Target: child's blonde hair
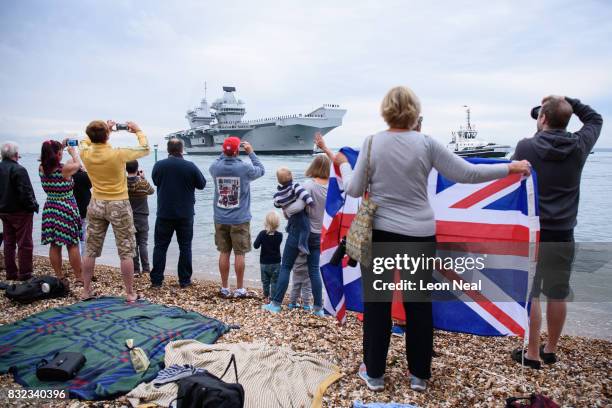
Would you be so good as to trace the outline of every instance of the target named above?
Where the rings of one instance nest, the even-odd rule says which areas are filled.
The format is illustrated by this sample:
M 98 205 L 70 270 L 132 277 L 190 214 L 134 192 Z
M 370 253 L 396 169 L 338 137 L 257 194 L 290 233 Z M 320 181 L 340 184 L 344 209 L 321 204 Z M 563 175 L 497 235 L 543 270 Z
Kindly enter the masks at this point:
M 280 218 L 277 212 L 275 211 L 271 211 L 266 215 L 265 219 L 264 226 L 267 232 L 270 233 L 275 231 L 279 228 L 280 222 Z
M 277 178 L 279 184 L 284 184 L 292 180 L 292 173 L 290 169 L 286 167 L 279 167 L 276 172 Z

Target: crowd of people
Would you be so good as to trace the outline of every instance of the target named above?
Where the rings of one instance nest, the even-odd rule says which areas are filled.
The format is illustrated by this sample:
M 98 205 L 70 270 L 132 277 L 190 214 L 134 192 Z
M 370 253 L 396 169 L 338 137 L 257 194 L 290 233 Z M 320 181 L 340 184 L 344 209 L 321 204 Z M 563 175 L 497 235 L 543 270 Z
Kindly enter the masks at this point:
M 323 217 L 332 162 L 340 170 L 346 194 L 360 198 L 365 192 L 378 207 L 373 220 L 372 242 L 436 242 L 435 220 L 427 192 L 427 177 L 434 167 L 446 178 L 461 183 L 480 183 L 514 174 L 529 175 L 533 167 L 537 171 L 542 241 L 571 243 L 576 222 L 582 168 L 600 133 L 603 120 L 599 114 L 576 99 L 557 96 L 545 97 L 537 113 L 537 134 L 518 143 L 512 162 L 495 164 L 473 164 L 457 156 L 433 138 L 421 132 L 421 107 L 418 97 L 407 87 L 394 87 L 384 97 L 380 111 L 389 128 L 366 138 L 354 168 L 342 153 L 333 154 L 318 133 L 315 142 L 326 154 L 316 155 L 306 170 L 307 181 L 299 184 L 288 167 L 277 168 L 278 190 L 269 200 L 287 218 L 287 233 L 281 255 L 282 236 L 280 215 L 272 209 L 267 215 L 252 247 L 260 250 L 261 278 L 265 300 L 264 312 L 280 313 L 292 272 L 294 286 L 287 307 L 307 310 L 320 317 L 324 316 L 319 263 Z M 152 288 L 163 286 L 167 250 L 175 232 L 179 248 L 178 277 L 180 288 L 191 286 L 195 191 L 206 188 L 206 178 L 194 163 L 183 158 L 183 142 L 172 138 L 167 143 L 168 158 L 155 163 L 149 184 L 137 161 L 151 152 L 146 136 L 137 124 L 128 121 L 126 129 L 137 137 L 138 145 L 128 148 L 113 148 L 108 138 L 117 127 L 113 121 L 92 121 L 87 127 L 79 151 L 66 142 L 44 141 L 41 150 L 39 176 L 47 198 L 42 211 L 41 243 L 49 246 L 49 259 L 58 278 L 62 279 L 62 247 L 66 247 L 76 283 L 83 285 L 81 299 L 96 297 L 91 284 L 96 258 L 100 257 L 109 223 L 113 230 L 128 303 L 139 299 L 133 287 L 134 273 L 149 273 Z M 214 185 L 213 207 L 216 245 L 219 254 L 220 296 L 242 298 L 250 295 L 244 285 L 245 254 L 251 250 L 250 183 L 264 175 L 264 166 L 249 143 L 232 136 L 223 141 L 221 154 L 208 169 Z M 24 281 L 32 277 L 32 213 L 40 211 L 27 171 L 19 163 L 18 145 L 9 142 L 2 145 L 0 169 L 0 217 L 3 223 L 6 279 Z M 550 260 L 555 254 L 542 257 L 538 264 L 531 311 L 529 347 L 513 351 L 512 359 L 533 368 L 556 361 L 556 349 L 565 318 L 565 303 L 572 258 L 565 250 L 563 259 Z M 370 390 L 382 391 L 392 325 L 391 302 L 363 302 L 363 361 L 358 373 Z M 412 390 L 423 391 L 430 376 L 433 347 L 432 302 L 403 302 L 407 317 L 405 324 L 405 345 Z M 157 200 L 152 268 L 148 258 L 148 196 L 156 192 Z M 548 302 L 548 344 L 540 345 L 541 310 L 536 297 L 541 292 L 554 302 Z M 585 124 L 577 133 L 570 133 L 566 129 L 573 113 Z M 234 252 L 235 290 L 229 288 L 231 253 Z M 542 264 L 547 260 L 562 268 L 551 275 Z M 248 155 L 248 161 L 239 157 L 241 149 Z M 61 161 L 65 150 L 70 157 L 65 163 Z M 362 265 L 362 276 L 372 272 Z

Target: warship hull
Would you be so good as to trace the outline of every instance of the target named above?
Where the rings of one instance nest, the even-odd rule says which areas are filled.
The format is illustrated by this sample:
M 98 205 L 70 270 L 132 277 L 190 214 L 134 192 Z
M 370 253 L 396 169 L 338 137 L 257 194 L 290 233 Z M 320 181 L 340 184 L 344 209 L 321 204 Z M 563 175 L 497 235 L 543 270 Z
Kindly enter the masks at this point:
M 185 150 L 188 154 L 203 155 L 215 155 L 221 153 L 223 140 L 227 137 L 232 136 L 238 137 L 242 140 L 250 143 L 258 154 L 313 154 L 315 133 L 319 132 L 324 135 L 335 127 L 322 128 L 295 124 L 287 126 L 262 126 L 249 130 L 242 129 L 210 131 L 193 131 L 186 135 L 174 134 L 185 142 Z

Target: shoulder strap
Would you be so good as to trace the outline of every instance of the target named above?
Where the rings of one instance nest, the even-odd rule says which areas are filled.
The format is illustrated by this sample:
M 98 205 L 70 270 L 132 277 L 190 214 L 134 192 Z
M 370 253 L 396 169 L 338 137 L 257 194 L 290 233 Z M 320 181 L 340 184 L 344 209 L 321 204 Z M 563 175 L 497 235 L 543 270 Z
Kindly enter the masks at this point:
M 221 376 L 219 378 L 220 380 L 223 379 L 223 378 L 228 371 L 231 365 L 233 364 L 235 373 L 236 383 L 240 382 L 238 380 L 237 368 L 235 356 L 233 353 L 228 364 L 225 370 Z
M 374 136 L 375 135 L 371 135 L 368 144 L 367 156 L 366 173 L 366 191 L 369 191 L 370 185 L 370 163 L 371 151 L 372 143 Z

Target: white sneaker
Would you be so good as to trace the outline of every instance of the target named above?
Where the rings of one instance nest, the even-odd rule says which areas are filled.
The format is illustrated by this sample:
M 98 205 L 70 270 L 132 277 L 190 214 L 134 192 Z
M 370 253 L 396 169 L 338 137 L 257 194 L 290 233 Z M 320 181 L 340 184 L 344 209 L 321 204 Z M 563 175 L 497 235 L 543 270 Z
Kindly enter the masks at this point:
M 246 289 L 244 288 L 238 288 L 233 292 L 233 296 L 236 298 L 243 298 L 247 297 L 248 293 Z

